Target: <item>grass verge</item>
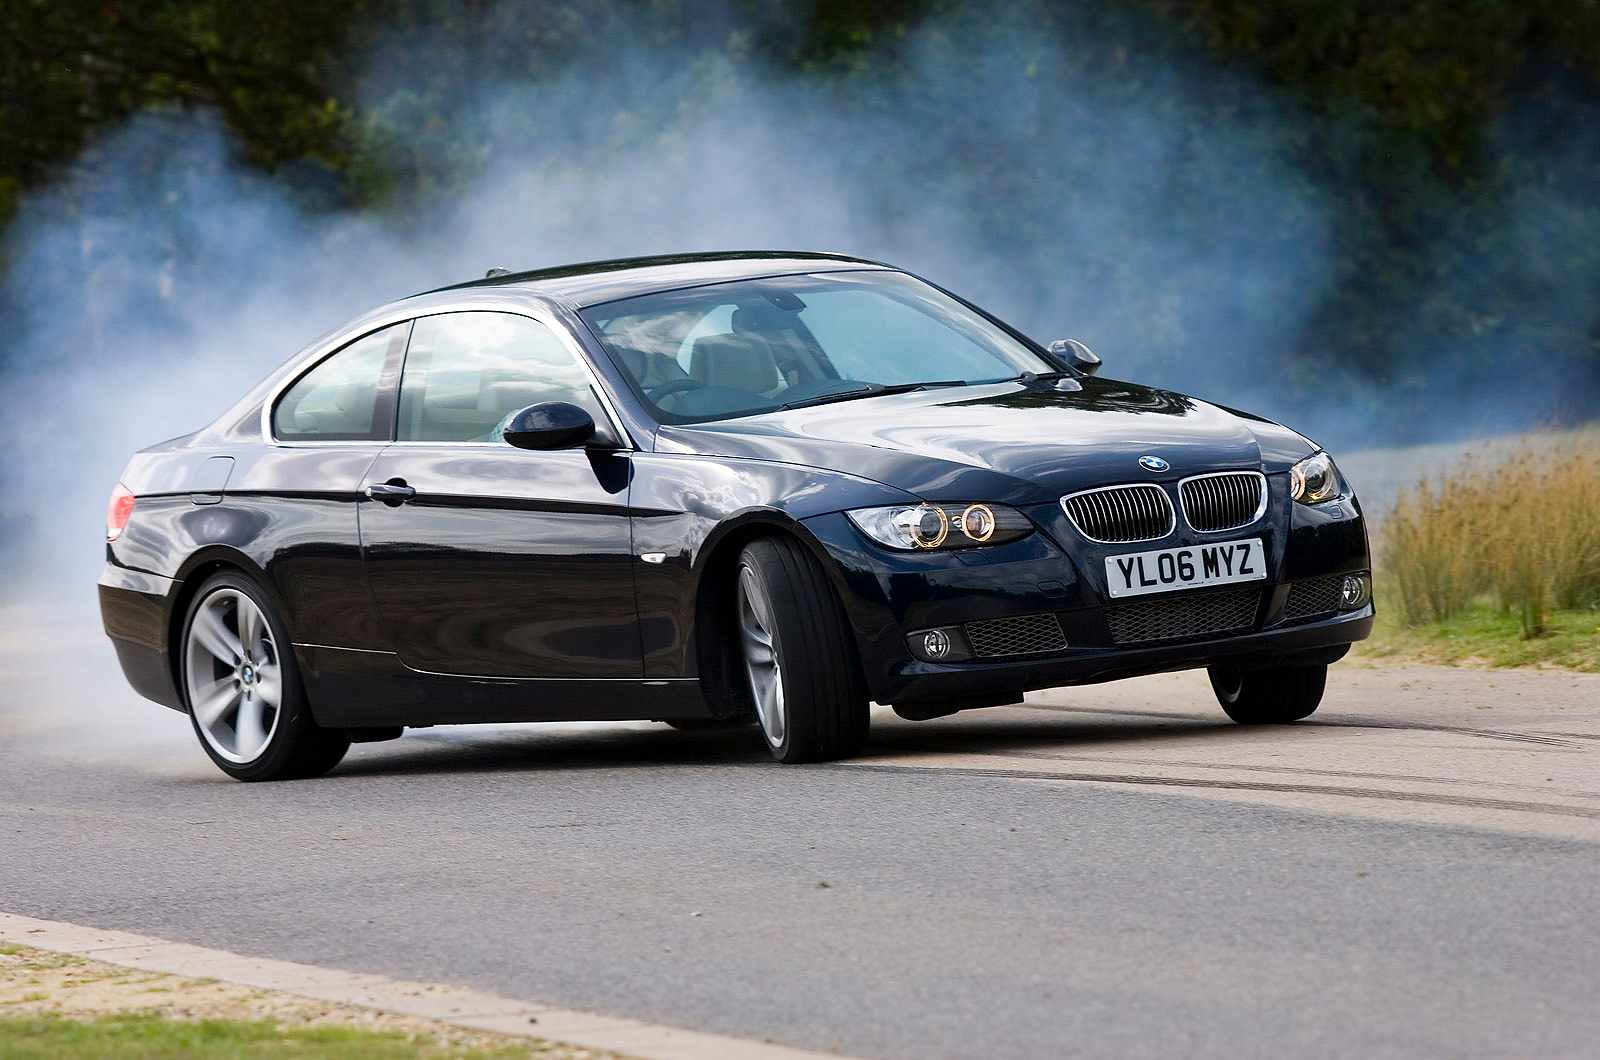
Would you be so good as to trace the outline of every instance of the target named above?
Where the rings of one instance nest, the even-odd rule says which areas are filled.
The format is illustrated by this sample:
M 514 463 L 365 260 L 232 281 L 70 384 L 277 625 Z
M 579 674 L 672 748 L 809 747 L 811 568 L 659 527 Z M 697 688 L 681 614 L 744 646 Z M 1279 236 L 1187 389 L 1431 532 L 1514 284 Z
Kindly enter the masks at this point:
M 154 1012 L 113 1014 L 83 1020 L 50 1015 L 30 1018 L 0 1018 L 0 1060 L 94 1060 L 135 1057 L 145 1060 L 252 1060 L 283 1057 L 311 1060 L 508 1060 L 529 1055 L 528 1047 L 503 1046 L 495 1048 L 447 1045 L 428 1038 L 342 1027 L 283 1027 L 273 1022 L 206 1019 L 195 1021 L 176 1020 Z
M 542 1039 L 484 1032 L 442 1022 L 330 1002 L 206 978 L 190 978 L 130 968 L 11 943 L 0 943 L 0 1060 L 95 1060 L 102 1057 L 201 1060 L 253 1060 L 278 1056 L 318 1060 L 359 1057 L 380 1060 L 627 1060 L 619 1055 Z
M 1546 612 L 1541 633 L 1525 637 L 1521 617 L 1489 602 L 1473 604 L 1451 618 L 1407 626 L 1394 608 L 1380 604 L 1372 638 L 1354 646 L 1355 658 L 1386 662 L 1405 661 L 1454 665 L 1559 667 L 1581 672 L 1600 672 L 1600 611 L 1587 609 Z
M 1542 666 L 1600 672 L 1600 425 L 1582 429 L 1499 439 L 1455 460 L 1439 464 L 1434 474 L 1399 493 L 1374 543 L 1378 618 L 1372 638 L 1355 649 L 1358 658 L 1495 666 Z
M 1556 613 L 1579 613 L 1600 605 L 1600 432 L 1587 430 L 1525 441 L 1508 452 L 1466 459 L 1433 481 L 1425 481 L 1401 495 L 1384 523 L 1378 546 L 1378 567 L 1401 617 L 1411 628 L 1456 628 L 1487 598 L 1515 620 L 1516 633 L 1530 640 L 1545 636 Z M 1499 628 L 1475 620 L 1469 628 Z

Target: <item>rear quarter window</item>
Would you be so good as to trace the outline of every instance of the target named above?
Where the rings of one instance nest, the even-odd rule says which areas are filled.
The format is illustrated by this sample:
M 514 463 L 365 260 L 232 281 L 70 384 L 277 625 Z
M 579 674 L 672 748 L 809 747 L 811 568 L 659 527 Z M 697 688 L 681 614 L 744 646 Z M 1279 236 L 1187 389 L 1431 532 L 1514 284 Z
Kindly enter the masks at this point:
M 403 348 L 409 324 L 400 324 L 369 334 L 345 346 L 300 377 L 279 399 L 272 414 L 273 435 L 283 441 L 322 440 L 389 440 L 393 425 L 393 385 L 385 376 Z

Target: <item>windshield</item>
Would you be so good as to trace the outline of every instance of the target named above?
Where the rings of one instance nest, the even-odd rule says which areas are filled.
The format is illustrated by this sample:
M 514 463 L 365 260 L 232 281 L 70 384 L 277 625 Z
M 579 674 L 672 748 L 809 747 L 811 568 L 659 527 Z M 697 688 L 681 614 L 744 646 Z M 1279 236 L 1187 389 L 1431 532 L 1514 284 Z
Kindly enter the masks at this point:
M 589 307 L 579 314 L 605 345 L 615 362 L 666 423 L 693 423 L 913 388 L 993 382 L 1056 369 L 1020 340 L 951 297 L 905 274 L 872 270 L 763 278 L 657 293 Z

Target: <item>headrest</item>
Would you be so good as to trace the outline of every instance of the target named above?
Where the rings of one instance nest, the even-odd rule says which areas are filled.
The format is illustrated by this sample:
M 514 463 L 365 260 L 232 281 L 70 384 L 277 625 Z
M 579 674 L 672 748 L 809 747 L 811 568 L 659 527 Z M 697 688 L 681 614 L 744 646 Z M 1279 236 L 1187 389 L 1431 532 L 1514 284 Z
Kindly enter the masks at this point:
M 778 368 L 768 343 L 756 334 L 733 334 L 706 335 L 696 340 L 691 351 L 690 375 L 706 385 L 732 388 L 761 393 L 773 388 L 781 381 Z

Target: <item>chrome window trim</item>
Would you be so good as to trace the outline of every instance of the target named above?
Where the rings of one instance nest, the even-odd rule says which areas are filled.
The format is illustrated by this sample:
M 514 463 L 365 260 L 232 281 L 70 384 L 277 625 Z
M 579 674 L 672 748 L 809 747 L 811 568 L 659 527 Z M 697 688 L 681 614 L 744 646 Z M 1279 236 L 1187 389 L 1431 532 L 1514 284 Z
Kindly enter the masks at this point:
M 1061 496 L 1058 502 L 1073 528 L 1085 539 L 1098 544 L 1127 545 L 1160 540 L 1171 536 L 1177 528 L 1177 514 L 1168 491 L 1159 484 L 1150 481 L 1117 484 L 1078 491 Z M 1078 497 L 1099 493 L 1131 489 L 1153 489 L 1162 497 L 1167 509 L 1169 521 L 1166 529 L 1159 535 L 1134 541 L 1109 541 L 1091 536 L 1079 525 L 1066 505 L 1068 501 Z
M 280 448 L 321 447 L 359 445 L 386 446 L 394 445 L 461 446 L 507 449 L 515 448 L 504 442 L 404 441 L 374 441 L 365 439 L 349 441 L 284 440 L 276 437 L 272 429 L 272 412 L 282 394 L 310 370 L 354 341 L 397 324 L 432 316 L 466 312 L 504 313 L 526 317 L 551 329 L 585 373 L 615 436 L 625 450 L 638 450 L 638 445 L 631 437 L 581 344 L 557 315 L 541 308 L 478 301 L 429 305 L 424 309 L 400 310 L 364 321 L 361 327 L 340 333 L 337 337 L 318 346 L 315 351 L 299 361 L 267 393 L 261 409 L 261 432 L 263 444 Z M 403 379 L 403 357 L 401 376 L 396 382 L 396 399 Z
M 1233 533 L 1251 526 L 1260 521 L 1266 512 L 1270 502 L 1269 484 L 1266 475 L 1258 470 L 1248 469 L 1235 469 L 1192 475 L 1179 480 L 1178 485 L 1178 502 L 1183 511 L 1184 520 L 1187 526 L 1196 533 L 1209 534 L 1220 534 Z M 1203 479 L 1238 475 L 1255 476 L 1260 482 L 1260 500 L 1253 516 L 1244 523 L 1214 531 L 1206 531 L 1195 528 L 1189 517 L 1182 487 L 1189 482 Z

